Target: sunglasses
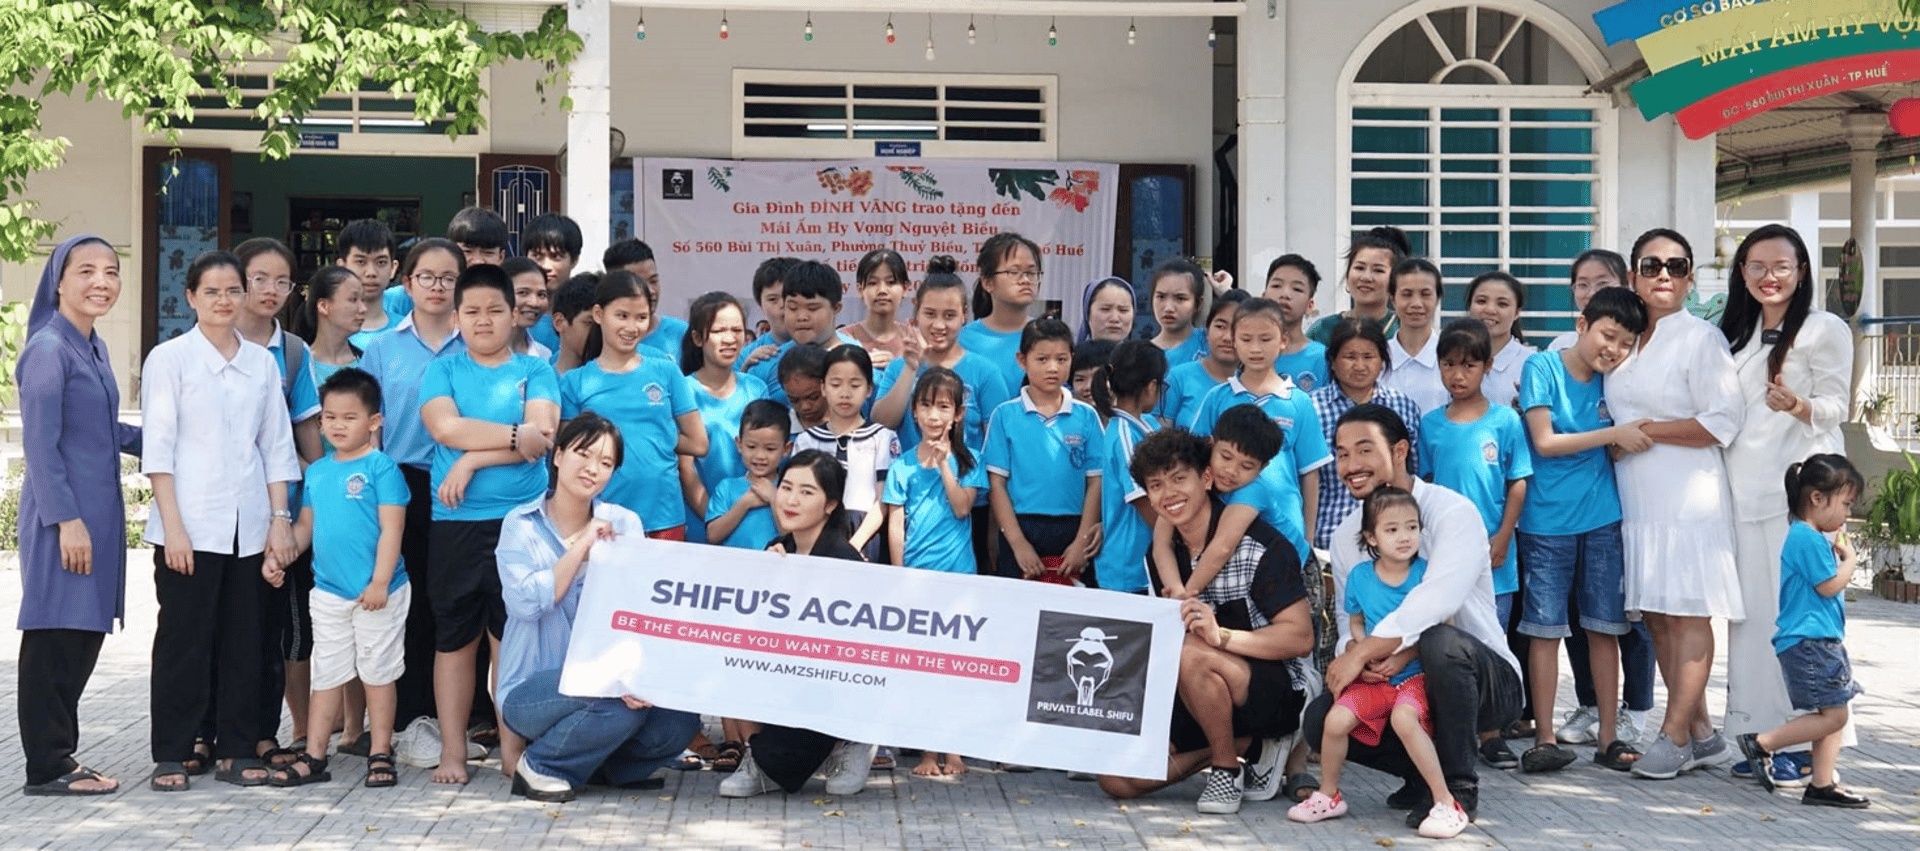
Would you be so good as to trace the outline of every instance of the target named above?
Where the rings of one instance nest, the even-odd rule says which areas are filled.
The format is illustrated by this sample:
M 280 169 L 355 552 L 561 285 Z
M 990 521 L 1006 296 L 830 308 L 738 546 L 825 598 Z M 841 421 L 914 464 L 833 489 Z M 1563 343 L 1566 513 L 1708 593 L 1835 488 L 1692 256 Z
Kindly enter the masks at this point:
M 1685 277 L 1690 273 L 1692 260 L 1685 257 L 1677 257 L 1664 259 L 1651 256 L 1640 258 L 1637 268 L 1638 274 L 1643 277 L 1653 277 L 1658 275 L 1663 266 L 1671 277 L 1678 278 Z

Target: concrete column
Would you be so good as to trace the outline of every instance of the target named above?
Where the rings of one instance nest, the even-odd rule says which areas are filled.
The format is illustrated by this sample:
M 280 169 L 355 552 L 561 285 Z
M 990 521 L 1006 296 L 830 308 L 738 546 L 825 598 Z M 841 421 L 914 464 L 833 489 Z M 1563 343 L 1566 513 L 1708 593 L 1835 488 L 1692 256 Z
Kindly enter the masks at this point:
M 1878 264 L 1876 185 L 1877 181 L 1877 148 L 1888 128 L 1886 114 L 1876 109 L 1861 108 L 1843 115 L 1843 127 L 1851 149 L 1850 191 L 1851 231 L 1861 257 L 1861 303 L 1853 322 L 1856 342 L 1853 393 L 1856 401 L 1870 391 L 1881 358 L 1874 344 L 1878 339 L 1875 327 L 1865 324 L 1867 319 L 1880 317 L 1884 312 Z
M 1288 19 L 1292 2 L 1280 2 L 1271 18 L 1264 3 L 1249 3 L 1239 18 L 1237 40 L 1237 129 L 1236 167 L 1239 190 L 1240 269 L 1232 269 L 1241 287 L 1257 294 L 1265 288 L 1262 276 L 1269 262 L 1288 251 L 1287 63 L 1290 52 Z M 1323 272 L 1326 279 L 1317 298 L 1321 314 L 1334 309 L 1332 299 L 1340 289 L 1337 273 Z M 1311 255 L 1318 253 L 1295 245 L 1293 249 Z M 1324 207 L 1328 199 L 1314 199 L 1310 202 Z
M 584 40 L 584 47 L 570 65 L 571 78 L 567 93 L 573 104 L 567 116 L 567 139 L 564 182 L 565 213 L 577 222 L 583 233 L 582 270 L 596 269 L 610 236 L 610 172 L 611 42 L 614 36 L 611 18 L 611 0 L 569 0 L 569 27 Z
M 1814 288 L 1813 305 L 1814 309 L 1830 309 L 1826 302 L 1827 288 L 1825 281 L 1828 276 L 1822 269 L 1824 245 L 1821 232 L 1819 210 L 1820 194 L 1819 190 L 1802 190 L 1788 196 L 1789 209 L 1788 224 L 1800 233 L 1808 245 L 1810 257 L 1808 276 Z

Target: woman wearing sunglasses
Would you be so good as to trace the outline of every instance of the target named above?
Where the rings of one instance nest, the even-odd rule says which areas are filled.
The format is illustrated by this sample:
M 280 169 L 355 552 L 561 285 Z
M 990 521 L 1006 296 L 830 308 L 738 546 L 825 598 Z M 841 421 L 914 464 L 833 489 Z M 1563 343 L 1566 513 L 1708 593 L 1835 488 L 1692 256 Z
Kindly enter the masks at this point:
M 1631 770 L 1640 777 L 1668 780 L 1689 769 L 1722 761 L 1729 751 L 1726 742 L 1713 727 L 1703 700 L 1715 650 L 1710 618 L 1744 619 L 1745 613 L 1735 567 L 1731 501 L 1721 447 L 1731 444 L 1741 429 L 1745 408 L 1734 362 L 1720 329 L 1686 312 L 1684 303 L 1692 282 L 1692 250 L 1682 235 L 1662 227 L 1641 235 L 1631 252 L 1632 287 L 1646 302 L 1649 324 L 1634 350 L 1606 379 L 1605 399 L 1616 424 L 1648 420 L 1638 431 L 1647 439 L 1630 441 L 1616 466 L 1623 516 L 1626 609 L 1641 614 L 1651 631 L 1657 663 L 1667 688 L 1668 704 L 1661 734 Z

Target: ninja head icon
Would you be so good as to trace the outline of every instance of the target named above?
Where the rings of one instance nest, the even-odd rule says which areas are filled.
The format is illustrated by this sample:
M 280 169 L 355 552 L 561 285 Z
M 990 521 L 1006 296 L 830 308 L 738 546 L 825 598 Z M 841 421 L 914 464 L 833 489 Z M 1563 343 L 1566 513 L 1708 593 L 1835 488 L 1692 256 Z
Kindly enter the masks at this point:
M 1115 658 L 1105 642 L 1119 637 L 1106 635 L 1100 628 L 1088 626 L 1082 629 L 1078 640 L 1072 640 L 1072 644 L 1067 653 L 1067 669 L 1069 677 L 1076 687 L 1076 703 L 1080 706 L 1092 706 L 1094 695 L 1110 678 Z

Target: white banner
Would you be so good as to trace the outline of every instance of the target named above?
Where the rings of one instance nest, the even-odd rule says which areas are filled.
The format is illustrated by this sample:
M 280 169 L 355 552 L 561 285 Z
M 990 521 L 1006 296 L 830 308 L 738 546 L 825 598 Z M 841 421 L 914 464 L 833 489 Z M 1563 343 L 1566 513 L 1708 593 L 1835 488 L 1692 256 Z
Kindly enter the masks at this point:
M 633 696 L 682 710 L 817 730 L 837 737 L 1023 764 L 1147 778 L 1163 778 L 1182 635 L 1177 601 L 1047 584 L 626 537 L 597 544 L 574 625 L 560 691 L 575 696 Z
M 840 272 L 845 290 L 840 318 L 843 324 L 865 317 L 854 278 L 859 257 L 877 247 L 891 247 L 905 258 L 913 285 L 923 277 L 927 258 L 943 253 L 956 258 L 962 280 L 974 281 L 978 248 L 988 236 L 1005 229 L 1020 232 L 1042 246 L 1045 275 L 1039 299 L 1061 301 L 1062 315 L 1077 327 L 1084 285 L 1112 274 L 1119 168 L 1108 163 L 926 160 L 914 158 L 837 161 L 745 161 L 646 157 L 634 161 L 640 197 L 639 235 L 656 252 L 666 313 L 684 316 L 691 299 L 714 289 L 730 291 L 748 305 L 752 323 L 761 318 L 750 292 L 753 271 L 763 259 L 784 255 L 829 262 Z

